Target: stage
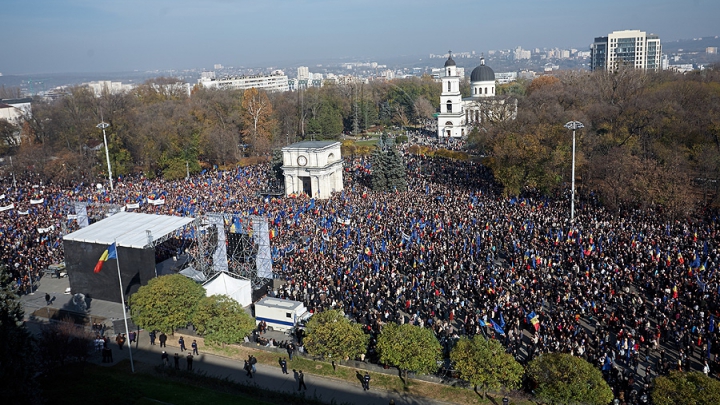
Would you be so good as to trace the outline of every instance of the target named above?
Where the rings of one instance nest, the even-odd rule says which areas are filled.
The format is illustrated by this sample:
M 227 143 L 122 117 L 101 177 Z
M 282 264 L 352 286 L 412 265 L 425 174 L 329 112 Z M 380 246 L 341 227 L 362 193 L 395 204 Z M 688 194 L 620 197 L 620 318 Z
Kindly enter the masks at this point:
M 137 213 L 120 212 L 67 235 L 63 239 L 66 269 L 72 294 L 82 293 L 91 298 L 116 302 L 121 302 L 121 289 L 126 298 L 156 276 L 156 247 L 174 235 L 180 234 L 184 228 L 196 223 L 196 218 L 145 214 Z M 93 269 L 105 250 L 113 243 L 116 243 L 117 259 L 108 260 L 99 273 L 94 273 Z M 122 280 L 122 288 L 119 284 L 118 266 Z

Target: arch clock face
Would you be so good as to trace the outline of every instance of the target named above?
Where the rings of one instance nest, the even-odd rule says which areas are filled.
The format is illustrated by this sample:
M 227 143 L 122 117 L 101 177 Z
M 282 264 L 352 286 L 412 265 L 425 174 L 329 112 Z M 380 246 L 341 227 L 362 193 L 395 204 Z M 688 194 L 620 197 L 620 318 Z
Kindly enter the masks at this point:
M 299 166 L 306 166 L 307 164 L 307 158 L 304 156 L 300 156 L 297 158 L 297 162 Z

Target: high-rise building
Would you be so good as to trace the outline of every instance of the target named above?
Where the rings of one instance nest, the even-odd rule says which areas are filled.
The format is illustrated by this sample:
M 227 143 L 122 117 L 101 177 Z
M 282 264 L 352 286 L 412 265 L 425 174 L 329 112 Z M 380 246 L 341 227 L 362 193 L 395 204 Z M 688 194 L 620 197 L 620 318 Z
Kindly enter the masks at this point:
M 531 59 L 531 51 L 529 50 L 525 50 L 518 46 L 514 51 L 514 59 L 516 60 Z
M 298 80 L 306 80 L 306 82 L 309 78 L 309 68 L 305 66 L 299 66 L 297 70 L 297 76 Z
M 591 70 L 603 69 L 612 71 L 622 65 L 630 66 L 641 70 L 659 70 L 661 66 L 661 58 L 662 50 L 659 36 L 638 30 L 613 31 L 606 37 L 596 37 L 590 48 L 591 52 Z

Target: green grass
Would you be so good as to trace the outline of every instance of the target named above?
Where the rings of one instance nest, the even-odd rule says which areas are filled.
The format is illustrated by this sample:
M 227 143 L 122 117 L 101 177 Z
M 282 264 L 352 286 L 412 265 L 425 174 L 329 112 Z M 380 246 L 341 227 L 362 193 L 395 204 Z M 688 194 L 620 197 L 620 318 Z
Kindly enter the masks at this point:
M 62 405 L 74 405 L 86 403 L 98 403 L 106 405 L 149 405 L 153 404 L 192 405 L 210 404 L 217 405 L 233 404 L 260 405 L 268 403 L 234 393 L 224 392 L 182 382 L 157 375 L 137 372 L 133 374 L 129 372 L 129 365 L 127 361 L 122 361 L 111 367 L 105 367 L 89 364 L 82 365 L 76 364 L 63 367 L 52 371 L 41 383 L 47 403 Z

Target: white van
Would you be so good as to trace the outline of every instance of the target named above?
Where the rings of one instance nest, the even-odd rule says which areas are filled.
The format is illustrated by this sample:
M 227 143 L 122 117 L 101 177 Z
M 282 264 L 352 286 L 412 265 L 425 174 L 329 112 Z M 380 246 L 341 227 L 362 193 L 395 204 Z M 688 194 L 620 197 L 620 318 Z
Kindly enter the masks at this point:
M 256 325 L 262 321 L 266 322 L 268 330 L 286 331 L 291 329 L 309 318 L 312 314 L 307 311 L 307 309 L 302 302 L 269 297 L 265 297 L 255 304 L 255 313 Z

